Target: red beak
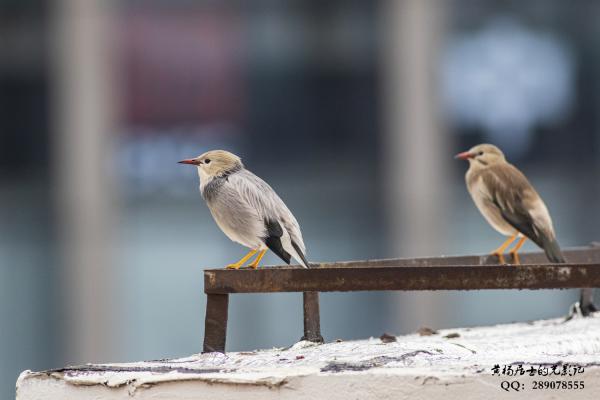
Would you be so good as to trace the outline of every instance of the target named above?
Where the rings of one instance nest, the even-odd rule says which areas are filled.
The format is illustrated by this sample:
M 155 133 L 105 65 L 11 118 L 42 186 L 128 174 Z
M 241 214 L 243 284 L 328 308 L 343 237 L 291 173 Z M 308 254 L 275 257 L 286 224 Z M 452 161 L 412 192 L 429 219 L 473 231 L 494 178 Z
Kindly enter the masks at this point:
M 455 155 L 455 159 L 467 160 L 471 158 L 474 158 L 475 155 L 474 154 L 467 151 Z
M 182 164 L 199 165 L 199 162 L 195 159 L 185 159 L 178 162 L 178 163 Z

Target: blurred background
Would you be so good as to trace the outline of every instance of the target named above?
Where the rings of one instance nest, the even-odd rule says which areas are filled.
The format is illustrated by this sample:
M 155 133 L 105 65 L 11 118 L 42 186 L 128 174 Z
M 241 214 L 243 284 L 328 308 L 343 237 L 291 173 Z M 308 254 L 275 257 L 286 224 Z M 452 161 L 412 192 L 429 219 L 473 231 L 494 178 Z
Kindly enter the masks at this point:
M 322 1 L 305 0 L 209 1 L 1 0 L 0 19 L 0 398 L 12 398 L 18 372 L 88 362 L 127 361 L 182 356 L 201 351 L 204 313 L 203 268 L 223 266 L 245 255 L 245 249 L 229 241 L 217 228 L 199 194 L 196 170 L 176 162 L 219 147 L 241 155 L 247 167 L 271 183 L 300 221 L 311 261 L 322 261 L 490 252 L 504 240 L 478 214 L 464 186 L 466 163 L 453 160 L 453 155 L 483 141 L 495 143 L 527 174 L 550 207 L 561 246 L 585 245 L 600 238 L 600 31 L 598 2 L 549 0 L 509 1 L 432 0 Z M 322 294 L 322 329 L 325 340 L 366 338 L 387 332 L 408 333 L 424 326 L 439 328 L 563 316 L 578 294 L 573 291 L 518 291 Z M 302 335 L 301 294 L 231 296 L 228 349 L 237 350 L 291 345 Z M 280 264 L 271 253 L 264 263 Z

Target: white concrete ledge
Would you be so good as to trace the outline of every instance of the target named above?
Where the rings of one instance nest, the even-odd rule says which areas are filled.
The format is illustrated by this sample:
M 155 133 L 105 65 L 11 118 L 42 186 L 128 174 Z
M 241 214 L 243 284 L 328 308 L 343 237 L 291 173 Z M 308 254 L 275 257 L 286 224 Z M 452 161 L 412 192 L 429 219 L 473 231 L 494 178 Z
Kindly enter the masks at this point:
M 565 322 L 561 319 L 483 327 L 444 330 L 429 336 L 415 334 L 396 337 L 396 341 L 385 343 L 379 338 L 357 341 L 327 343 L 322 345 L 300 342 L 287 349 L 275 349 L 247 352 L 198 354 L 186 358 L 122 364 L 96 364 L 39 372 L 24 371 L 17 381 L 17 399 L 22 400 L 89 399 L 238 399 L 368 399 L 375 398 L 412 399 L 438 399 L 524 398 L 528 400 L 549 398 L 600 399 L 600 314 L 593 317 Z M 492 374 L 492 367 L 497 364 L 501 366 L 523 364 L 524 368 L 570 364 L 582 366 L 584 371 L 574 376 L 498 376 Z M 534 381 L 585 381 L 585 389 L 533 389 Z M 499 387 L 503 380 L 520 382 L 525 387 L 518 392 L 508 392 Z

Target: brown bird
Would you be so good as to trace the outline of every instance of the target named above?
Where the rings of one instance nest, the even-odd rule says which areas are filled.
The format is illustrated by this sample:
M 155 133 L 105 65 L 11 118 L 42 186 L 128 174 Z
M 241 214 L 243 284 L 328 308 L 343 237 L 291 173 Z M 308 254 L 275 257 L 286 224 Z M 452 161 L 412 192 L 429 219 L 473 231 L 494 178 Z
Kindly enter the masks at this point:
M 470 165 L 466 175 L 467 188 L 480 212 L 492 227 L 508 238 L 502 245 L 492 252 L 504 264 L 504 258 L 503 254 L 512 243 L 519 238 L 518 242 L 510 252 L 515 263 L 519 262 L 518 251 L 528 238 L 542 248 L 550 261 L 556 263 L 566 263 L 558 244 L 549 212 L 542 199 L 521 171 L 511 164 L 507 162 L 502 151 L 492 144 L 480 144 L 454 157 L 459 159 L 468 160 Z
M 542 199 L 521 171 L 506 161 L 505 157 L 501 150 L 492 144 L 480 144 L 467 151 L 456 155 L 455 158 L 468 160 L 470 165 L 466 175 L 466 181 L 468 189 L 476 205 L 484 217 L 493 228 L 508 238 L 502 245 L 492 252 L 504 264 L 504 251 L 518 238 L 520 239 L 510 252 L 515 263 L 519 264 L 518 251 L 528 238 L 542 248 L 550 261 L 556 263 L 562 263 L 566 262 L 556 238 L 551 218 L 547 208 Z M 572 306 L 570 315 L 578 314 L 586 316 L 598 309 L 593 303 L 593 288 L 582 288 L 580 294 L 580 300 Z

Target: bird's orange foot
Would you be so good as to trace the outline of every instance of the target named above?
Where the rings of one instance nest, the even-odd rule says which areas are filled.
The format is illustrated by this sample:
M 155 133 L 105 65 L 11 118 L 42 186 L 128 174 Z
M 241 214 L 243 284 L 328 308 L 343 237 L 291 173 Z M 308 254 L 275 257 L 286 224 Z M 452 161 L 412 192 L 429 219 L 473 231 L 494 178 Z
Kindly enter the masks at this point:
M 512 252 L 508 253 L 510 254 L 512 258 L 513 264 L 518 265 L 520 265 L 520 258 L 517 252 L 510 251 Z
M 261 260 L 264 256 L 266 252 L 266 250 L 262 250 L 253 262 L 248 265 L 248 267 L 253 269 L 257 269 Z
M 498 252 L 494 252 L 490 254 L 493 256 L 496 256 L 498 259 L 500 264 L 506 264 L 503 253 Z
M 257 251 L 258 250 L 251 250 L 247 255 L 242 258 L 242 259 L 235 263 L 227 265 L 226 269 L 235 269 L 237 270 L 254 255 Z
M 506 264 L 503 253 L 517 237 L 517 236 L 516 232 L 512 237 L 510 237 L 499 247 L 490 254 L 497 256 L 500 264 Z
M 523 236 L 509 253 L 512 257 L 514 265 L 520 265 L 520 259 L 518 254 L 518 250 L 522 247 L 527 238 Z

